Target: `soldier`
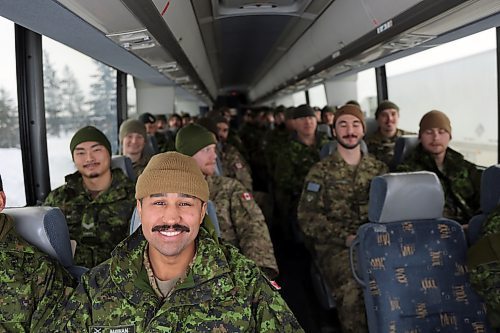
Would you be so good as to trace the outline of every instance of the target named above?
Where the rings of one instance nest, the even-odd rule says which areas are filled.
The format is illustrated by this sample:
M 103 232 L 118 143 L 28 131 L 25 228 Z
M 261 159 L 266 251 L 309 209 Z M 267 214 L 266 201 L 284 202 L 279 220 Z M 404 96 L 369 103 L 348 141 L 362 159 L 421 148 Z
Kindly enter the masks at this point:
M 296 221 L 297 207 L 304 181 L 304 179 L 312 166 L 321 159 L 319 154 L 321 147 L 329 141 L 325 133 L 317 132 L 317 120 L 313 110 L 310 106 L 304 104 L 296 107 L 293 114 L 294 122 L 294 127 L 296 132 L 289 143 L 281 149 L 275 161 L 281 161 L 280 167 L 276 167 L 274 173 L 275 193 L 282 225 L 285 236 L 289 238 L 292 230 L 295 226 Z
M 473 163 L 466 161 L 462 155 L 448 146 L 451 139 L 451 126 L 449 118 L 443 113 L 436 110 L 425 113 L 420 122 L 419 137 L 420 143 L 412 153 L 397 168 L 398 171 L 419 171 L 424 170 L 434 172 L 440 179 L 445 195 L 445 206 L 443 215 L 448 218 L 455 220 L 463 224 L 467 224 L 470 219 L 479 208 L 479 201 L 481 173 Z
M 267 132 L 264 140 L 265 144 L 264 149 L 266 161 L 267 166 L 269 175 L 274 175 L 276 164 L 276 160 L 278 153 L 282 148 L 286 144 L 294 130 L 293 124 L 294 122 L 293 118 L 293 114 L 294 108 L 290 107 L 283 111 L 284 117 L 283 123 L 277 126 L 271 131 Z M 272 181 L 273 177 L 270 177 Z
M 339 320 L 342 327 L 342 332 L 367 332 L 367 328 L 362 291 L 352 276 L 349 261 L 349 249 L 359 226 L 367 220 L 369 186 L 372 178 L 387 171 L 387 166 L 370 155 L 363 154 L 360 147 L 365 131 L 364 117 L 360 109 L 353 105 L 345 105 L 336 112 L 334 124 L 334 134 L 338 143 L 336 152 L 314 165 L 307 175 L 298 207 L 298 217 L 299 225 L 306 237 L 306 245 L 317 261 L 318 265 L 333 293 L 337 304 Z
M 153 148 L 153 153 L 169 151 L 175 150 L 175 144 L 173 139 L 175 136 L 170 135 L 169 130 L 165 131 L 158 131 L 156 117 L 150 113 L 144 113 L 139 116 L 138 120 L 144 124 L 148 136 L 148 140 Z
M 134 183 L 119 169 L 111 169 L 111 144 L 101 131 L 92 126 L 86 126 L 76 132 L 70 142 L 70 149 L 77 171 L 65 177 L 66 183 L 60 187 L 52 191 L 45 200 L 44 205 L 60 207 L 66 218 L 71 238 L 78 242 L 75 254 L 75 263 L 88 267 L 92 267 L 107 259 L 116 245 L 127 236 L 129 223 L 134 207 Z
M 471 284 L 485 301 L 487 308 L 488 319 L 493 328 L 500 329 L 500 254 L 500 203 L 496 208 L 488 217 L 484 223 L 482 238 L 472 246 L 468 251 L 467 258 L 467 262 Z
M 219 150 L 220 154 L 219 155 L 222 163 L 222 175 L 239 180 L 249 191 L 252 191 L 252 179 L 250 166 L 239 151 L 231 144 L 227 142 L 229 131 L 229 124 L 224 116 L 217 116 L 212 119 L 216 124 Z
M 216 205 L 216 212 L 221 232 L 221 239 L 239 248 L 244 255 L 253 260 L 272 278 L 278 276 L 278 270 L 273 247 L 265 220 L 261 210 L 253 198 L 252 194 L 236 179 L 214 175 L 216 163 L 216 140 L 214 135 L 205 128 L 196 124 L 190 124 L 179 131 L 176 140 L 177 151 L 194 158 L 198 164 L 202 172 L 206 176 L 210 192 L 210 200 Z
M 397 128 L 399 117 L 399 107 L 391 101 L 385 100 L 379 104 L 376 110 L 375 115 L 378 125 L 377 131 L 366 141 L 369 153 L 375 156 L 378 159 L 390 166 L 394 156 L 394 148 L 396 139 L 402 135 L 415 134 Z
M 202 223 L 206 211 L 209 194 L 208 184 L 193 158 L 174 152 L 154 156 L 138 180 L 136 188 L 137 208 L 143 226 L 116 247 L 111 258 L 83 276 L 82 282 L 70 299 L 52 331 L 64 332 L 212 332 L 304 332 L 279 294 L 253 262 L 242 256 L 235 248 L 221 244 L 209 235 Z
M 151 158 L 152 152 L 148 151 L 149 146 L 148 145 L 147 133 L 144 125 L 139 120 L 129 119 L 121 124 L 119 132 L 119 138 L 121 146 L 122 154 L 130 158 L 132 162 L 133 169 L 136 176 L 140 175 Z
M 0 272 L 0 332 L 40 332 L 44 330 L 44 322 L 52 313 L 65 297 L 66 286 L 71 287 L 74 283 L 70 275 L 53 259 L 28 243 L 17 234 L 14 228 L 14 223 L 11 217 L 2 213 L 6 203 L 6 196 L 3 190 L 3 184 L 0 176 L 0 264 L 2 268 Z

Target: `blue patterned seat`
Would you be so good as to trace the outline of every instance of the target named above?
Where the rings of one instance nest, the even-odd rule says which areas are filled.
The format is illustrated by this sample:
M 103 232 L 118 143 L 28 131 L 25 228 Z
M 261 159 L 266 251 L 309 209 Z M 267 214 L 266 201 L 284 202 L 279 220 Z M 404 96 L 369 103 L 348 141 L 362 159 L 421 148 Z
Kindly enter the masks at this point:
M 484 170 L 481 178 L 480 207 L 481 213 L 475 216 L 469 221 L 468 236 L 469 244 L 471 245 L 477 242 L 477 240 L 481 237 L 482 229 L 482 225 L 488 216 L 496 207 L 500 202 L 500 165 L 493 165 Z
M 390 174 L 373 178 L 370 190 L 369 217 L 370 223 L 360 226 L 356 239 L 351 248 L 351 259 L 354 275 L 363 288 L 369 328 L 371 333 L 401 332 L 490 332 L 482 302 L 470 286 L 467 275 L 465 263 L 467 245 L 463 230 L 457 222 L 442 217 L 444 197 L 440 183 L 435 173 L 425 172 Z

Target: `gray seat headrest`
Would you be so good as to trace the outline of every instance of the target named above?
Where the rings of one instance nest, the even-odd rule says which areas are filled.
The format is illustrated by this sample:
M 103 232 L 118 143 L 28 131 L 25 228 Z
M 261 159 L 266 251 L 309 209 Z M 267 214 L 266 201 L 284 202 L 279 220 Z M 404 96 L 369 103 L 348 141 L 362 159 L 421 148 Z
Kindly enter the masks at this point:
M 418 135 L 404 135 L 397 138 L 395 142 L 394 151 L 394 155 L 392 163 L 391 163 L 394 168 L 398 165 L 402 163 L 407 156 L 415 149 L 419 142 Z
M 487 213 L 493 211 L 500 202 L 500 164 L 491 166 L 484 170 L 482 174 L 481 183 L 480 204 L 482 212 Z
M 378 128 L 378 123 L 376 119 L 371 117 L 366 117 L 365 120 L 366 129 L 365 132 L 365 138 L 371 137 L 373 135 L 377 132 Z
M 420 172 L 402 173 L 392 173 L 375 177 L 371 183 L 369 198 L 369 221 L 374 222 L 385 223 L 398 221 L 413 220 L 433 219 L 442 217 L 444 204 L 444 195 L 441 184 L 438 178 L 434 173 L 425 171 Z
M 6 208 L 3 212 L 13 217 L 14 221 L 14 226 L 17 233 L 28 242 L 47 254 L 56 259 L 65 267 L 69 267 L 74 265 L 71 248 L 69 232 L 65 218 L 63 214 L 59 208 L 51 207 L 37 207 Z
M 135 181 L 136 176 L 134 172 L 131 159 L 129 157 L 121 155 L 113 155 L 111 159 L 111 169 L 113 169 L 118 168 L 122 170 L 127 177 L 133 181 Z

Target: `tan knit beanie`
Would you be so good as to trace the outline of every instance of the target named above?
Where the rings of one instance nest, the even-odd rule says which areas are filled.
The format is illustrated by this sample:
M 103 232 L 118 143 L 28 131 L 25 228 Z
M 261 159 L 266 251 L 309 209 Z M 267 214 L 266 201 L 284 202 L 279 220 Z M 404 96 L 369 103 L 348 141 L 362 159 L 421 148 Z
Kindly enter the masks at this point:
M 181 193 L 197 197 L 204 202 L 208 201 L 209 195 L 208 185 L 198 165 L 194 159 L 190 157 L 177 152 L 167 152 L 153 156 L 142 173 L 138 178 L 136 185 L 136 190 L 135 199 L 141 199 L 152 194 L 165 193 Z
M 452 133 L 451 128 L 451 124 L 449 119 L 443 112 L 436 110 L 432 110 L 423 116 L 420 122 L 420 126 L 419 135 L 424 131 L 429 129 L 436 128 L 440 128 L 444 129 L 451 135 Z
M 363 128 L 363 130 L 366 134 L 366 127 L 363 113 L 359 107 L 353 104 L 346 104 L 338 109 L 335 114 L 334 121 L 334 127 L 340 116 L 347 114 L 353 115 L 361 121 Z

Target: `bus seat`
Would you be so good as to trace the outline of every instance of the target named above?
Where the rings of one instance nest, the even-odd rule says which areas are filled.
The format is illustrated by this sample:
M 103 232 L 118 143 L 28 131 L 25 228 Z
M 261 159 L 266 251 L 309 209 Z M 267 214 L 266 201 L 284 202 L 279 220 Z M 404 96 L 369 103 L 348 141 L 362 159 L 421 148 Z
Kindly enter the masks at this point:
M 320 160 L 321 160 L 330 155 L 331 155 L 335 152 L 337 148 L 337 144 L 338 144 L 336 140 L 334 140 L 327 143 L 321 148 L 320 153 Z M 360 143 L 361 150 L 363 154 L 367 154 L 368 153 L 368 149 L 366 144 L 364 140 L 363 139 Z
M 133 181 L 137 180 L 136 179 L 136 176 L 134 171 L 133 168 L 131 159 L 129 157 L 121 155 L 113 155 L 111 159 L 111 169 L 119 168 L 120 169 L 124 172 L 127 177 Z
M 148 143 L 149 144 L 145 145 L 145 150 L 147 146 L 147 151 L 152 152 L 151 156 L 152 155 L 159 153 L 159 149 L 156 137 L 153 135 L 149 135 L 148 133 Z
M 398 165 L 402 163 L 407 156 L 415 149 L 419 142 L 418 135 L 404 135 L 397 138 L 395 142 L 394 151 L 394 155 L 393 159 L 390 164 L 390 171 L 394 171 Z
M 28 242 L 55 259 L 71 274 L 78 280 L 89 269 L 75 265 L 67 223 L 65 217 L 60 209 L 56 207 L 40 206 L 34 207 L 6 208 L 4 213 L 13 217 L 15 225 L 15 229 L 18 234 Z
M 329 139 L 333 139 L 333 135 L 331 127 L 327 124 L 321 123 L 323 124 L 318 124 L 317 129 L 318 132 L 322 132 L 326 134 Z
M 209 200 L 207 203 L 207 214 L 209 217 L 214 227 L 217 236 L 220 237 L 221 235 L 220 227 L 218 221 L 216 213 L 215 206 L 213 202 Z M 130 223 L 129 233 L 130 235 L 136 231 L 137 229 L 141 224 L 141 220 L 139 215 L 137 211 L 137 207 L 135 207 L 131 218 Z
M 440 183 L 436 175 L 430 172 L 416 172 L 412 173 L 396 173 L 375 177 L 371 182 L 369 206 L 369 221 L 358 229 L 357 236 L 351 247 L 351 267 L 355 278 L 363 289 L 368 325 L 370 333 L 397 332 L 491 332 L 486 316 L 484 304 L 470 286 L 465 268 L 467 245 L 462 227 L 455 221 L 443 218 L 444 194 Z
M 378 128 L 378 123 L 376 119 L 374 118 L 368 117 L 366 118 L 365 119 L 365 123 L 366 127 L 365 134 L 365 138 L 368 138 L 372 136 L 377 132 Z
M 470 245 L 474 244 L 481 237 L 482 229 L 482 225 L 488 216 L 496 207 L 500 202 L 500 186 L 498 185 L 500 182 L 500 164 L 489 167 L 482 172 L 480 191 L 480 206 L 481 214 L 476 215 L 471 218 L 467 231 L 468 240 Z

